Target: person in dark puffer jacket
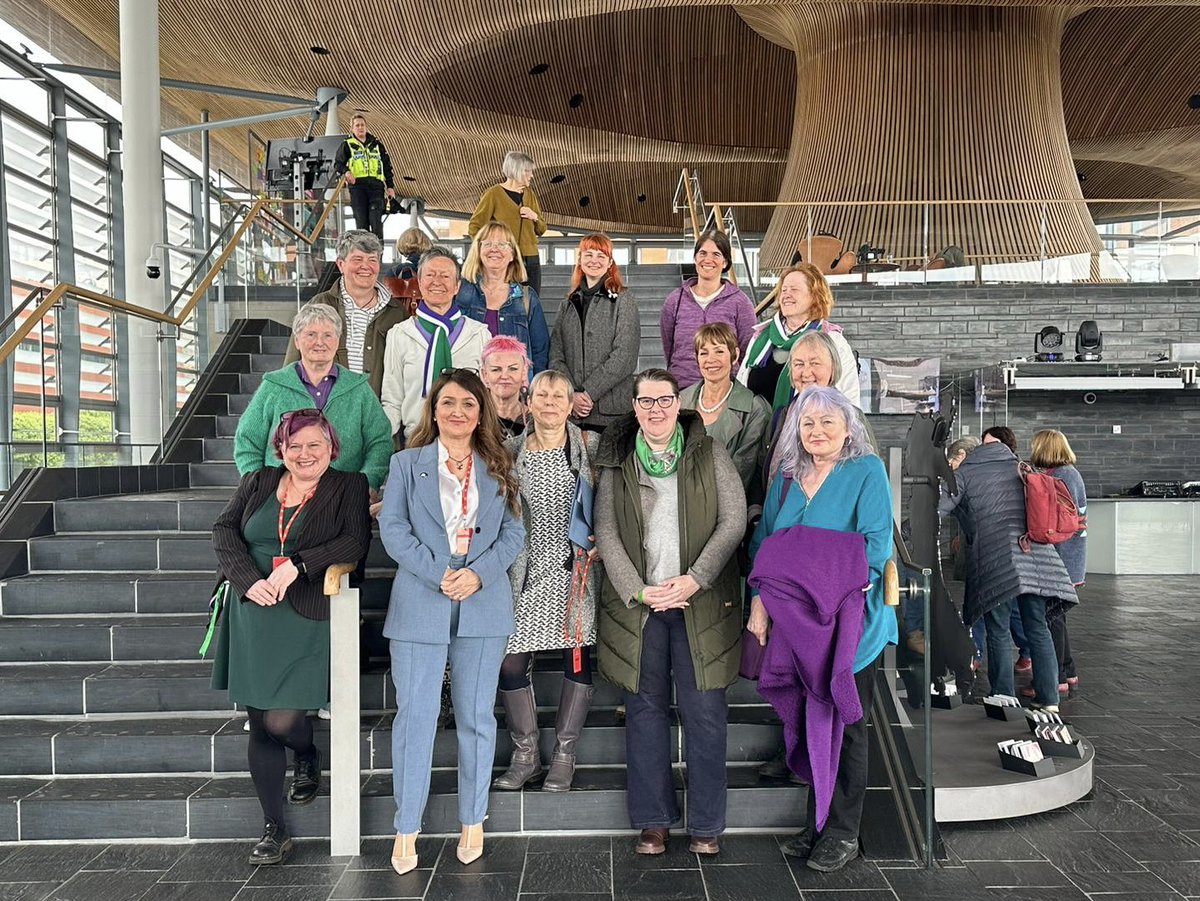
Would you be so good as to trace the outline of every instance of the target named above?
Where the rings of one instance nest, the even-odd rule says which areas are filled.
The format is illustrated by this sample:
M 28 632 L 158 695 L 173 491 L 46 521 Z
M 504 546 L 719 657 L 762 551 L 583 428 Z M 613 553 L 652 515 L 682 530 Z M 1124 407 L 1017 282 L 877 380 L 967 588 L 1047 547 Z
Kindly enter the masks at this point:
M 1012 696 L 1014 683 L 1010 621 L 1012 605 L 1017 604 L 1032 654 L 1035 706 L 1057 713 L 1059 700 L 1057 661 L 1047 622 L 1079 600 L 1066 568 L 1053 546 L 1034 543 L 1025 553 L 1017 542 L 1026 529 L 1025 495 L 1016 457 L 1006 445 L 998 441 L 983 444 L 968 455 L 956 471 L 957 495 L 944 495 L 938 509 L 943 517 L 953 512 L 959 522 L 967 545 L 967 571 L 963 621 L 970 623 L 983 618 L 987 629 L 988 673 L 993 692 Z

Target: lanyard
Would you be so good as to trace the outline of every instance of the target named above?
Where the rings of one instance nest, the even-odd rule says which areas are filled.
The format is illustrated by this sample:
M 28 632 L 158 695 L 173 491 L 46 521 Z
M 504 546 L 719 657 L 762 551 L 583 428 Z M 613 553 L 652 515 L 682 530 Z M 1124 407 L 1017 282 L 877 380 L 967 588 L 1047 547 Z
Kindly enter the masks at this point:
M 588 578 L 592 560 L 587 551 L 577 548 L 575 550 L 572 571 L 572 580 L 563 627 L 563 641 L 571 641 L 571 625 L 574 620 L 574 635 L 575 645 L 573 653 L 573 672 L 578 673 L 582 671 L 581 647 L 583 643 L 583 629 L 584 607 Z
M 280 508 L 278 517 L 277 532 L 280 544 L 280 556 L 284 554 L 284 547 L 288 536 L 296 520 L 306 504 L 311 498 L 315 492 L 315 487 L 306 494 L 297 508 L 290 518 L 286 526 L 284 524 L 284 502 L 280 501 Z
M 465 527 L 467 521 L 468 509 L 468 493 L 473 464 L 473 453 L 467 457 L 466 469 L 463 478 L 461 500 L 461 504 L 462 518 L 459 524 Z

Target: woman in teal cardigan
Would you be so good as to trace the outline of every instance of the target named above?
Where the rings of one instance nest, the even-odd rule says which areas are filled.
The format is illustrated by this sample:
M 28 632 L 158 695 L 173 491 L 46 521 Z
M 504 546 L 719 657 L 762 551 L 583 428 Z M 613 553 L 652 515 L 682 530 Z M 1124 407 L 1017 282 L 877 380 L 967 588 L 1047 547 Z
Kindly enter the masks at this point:
M 339 366 L 334 362 L 341 338 L 341 322 L 335 309 L 323 304 L 308 304 L 298 312 L 293 322 L 293 338 L 302 358 L 297 362 L 266 374 L 239 421 L 235 434 L 234 457 L 240 475 L 278 464 L 270 441 L 283 413 L 306 408 L 320 409 L 333 426 L 341 441 L 341 454 L 331 467 L 340 471 L 362 472 L 375 492 L 386 478 L 393 444 L 389 421 L 377 397 L 371 390 L 367 376 Z

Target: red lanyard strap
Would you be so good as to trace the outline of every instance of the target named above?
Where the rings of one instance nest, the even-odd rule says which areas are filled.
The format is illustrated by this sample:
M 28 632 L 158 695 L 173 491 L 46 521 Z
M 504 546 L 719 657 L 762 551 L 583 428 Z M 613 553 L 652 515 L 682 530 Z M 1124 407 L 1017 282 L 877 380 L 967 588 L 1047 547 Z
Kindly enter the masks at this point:
M 463 480 L 461 500 L 462 518 L 461 525 L 465 527 L 468 513 L 468 493 L 473 464 L 473 453 L 467 457 L 466 469 Z
M 307 503 L 311 498 L 315 492 L 315 488 L 307 493 L 297 507 L 287 523 L 285 528 L 284 521 L 284 502 L 280 501 L 280 507 L 278 516 L 277 531 L 280 544 L 280 555 L 284 555 L 284 549 L 287 538 L 296 520 Z
M 592 562 L 591 556 L 584 550 L 576 547 L 572 572 L 572 580 L 563 627 L 563 641 L 571 641 L 572 622 L 574 627 L 575 652 L 573 656 L 573 671 L 578 674 L 582 669 L 580 647 L 583 643 L 583 628 L 584 610 L 587 588 L 587 582 Z

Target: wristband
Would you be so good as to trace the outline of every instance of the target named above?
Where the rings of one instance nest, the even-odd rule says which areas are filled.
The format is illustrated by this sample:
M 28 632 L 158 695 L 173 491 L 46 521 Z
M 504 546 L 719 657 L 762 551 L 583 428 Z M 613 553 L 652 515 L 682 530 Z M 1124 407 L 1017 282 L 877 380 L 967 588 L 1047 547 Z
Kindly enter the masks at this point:
M 635 597 L 638 604 L 645 605 L 644 596 L 644 589 L 640 589 Z

